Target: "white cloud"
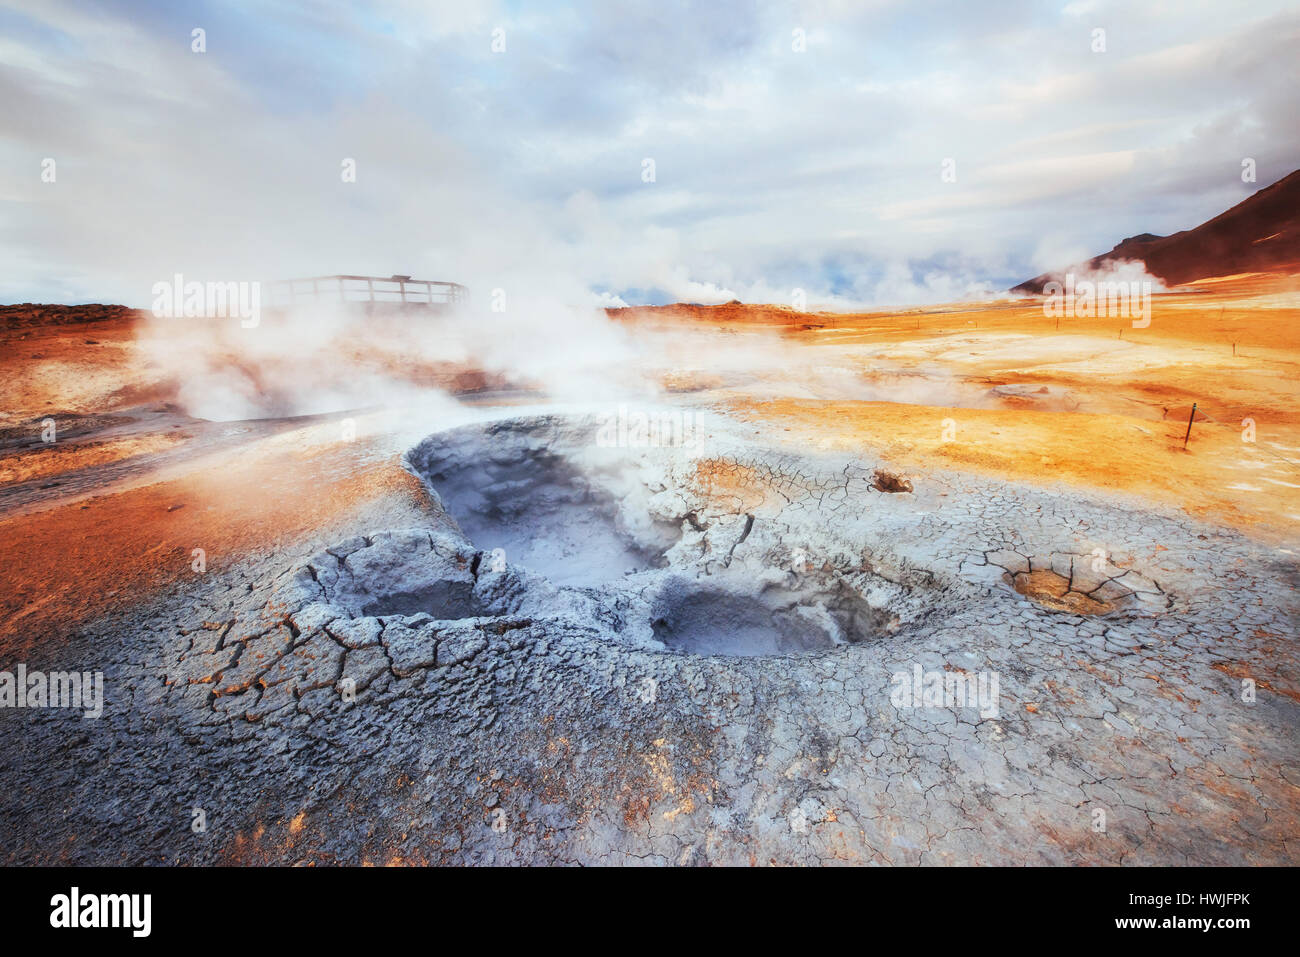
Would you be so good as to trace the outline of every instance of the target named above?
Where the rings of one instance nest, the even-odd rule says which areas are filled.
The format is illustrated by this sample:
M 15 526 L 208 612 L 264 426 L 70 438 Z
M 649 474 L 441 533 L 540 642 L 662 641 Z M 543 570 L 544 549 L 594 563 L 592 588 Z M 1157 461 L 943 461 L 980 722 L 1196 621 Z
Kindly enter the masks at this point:
M 0 300 L 115 300 L 144 306 L 151 283 L 174 272 L 234 279 L 339 272 L 408 273 L 460 280 L 484 291 L 501 285 L 546 289 L 576 304 L 651 296 L 707 301 L 766 298 L 785 303 L 796 286 L 819 304 L 887 303 L 977 295 L 1040 272 L 1046 249 L 1100 253 L 1128 234 L 1189 228 L 1242 198 L 1240 156 L 1258 158 L 1261 184 L 1290 172 L 1300 141 L 1293 119 L 1299 18 L 1281 1 L 1252 5 L 1194 0 L 1185 15 L 1160 3 L 1073 4 L 1046 18 L 1035 4 L 814 3 L 795 13 L 782 4 L 664 8 L 660 3 L 550 5 L 521 11 L 504 5 L 384 0 L 358 11 L 345 5 L 210 8 L 207 54 L 190 52 L 191 16 L 162 3 L 130 9 L 58 0 L 4 11 L 0 59 L 0 252 L 11 265 L 0 279 Z M 1089 51 L 1094 16 L 1106 21 L 1108 53 Z M 40 182 L 41 158 L 58 160 L 58 183 Z M 356 158 L 358 182 L 340 183 L 339 163 Z M 492 54 L 490 31 L 505 26 L 508 51 Z M 940 161 L 956 158 L 958 183 L 941 182 Z M 808 52 L 790 50 L 792 27 L 808 31 Z M 656 159 L 656 183 L 641 182 L 643 158 Z

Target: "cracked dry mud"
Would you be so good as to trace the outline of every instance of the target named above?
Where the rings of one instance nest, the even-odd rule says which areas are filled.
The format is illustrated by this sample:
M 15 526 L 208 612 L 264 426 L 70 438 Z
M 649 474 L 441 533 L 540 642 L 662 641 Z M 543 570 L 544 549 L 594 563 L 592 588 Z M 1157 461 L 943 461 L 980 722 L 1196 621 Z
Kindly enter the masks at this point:
M 602 449 L 593 420 L 535 416 L 429 436 L 406 457 L 439 506 L 427 527 L 373 531 L 293 560 L 279 554 L 206 579 L 139 614 L 105 620 L 65 648 L 69 661 L 102 661 L 108 702 L 98 722 L 56 710 L 1 715 L 6 862 L 874 863 L 1295 863 L 1300 812 L 1295 638 L 1299 573 L 1294 557 L 1233 532 L 1130 501 L 939 472 L 910 473 L 912 491 L 881 491 L 876 462 L 826 452 L 760 447 L 710 419 L 691 448 Z M 923 672 L 999 675 L 996 715 L 971 707 L 895 707 L 891 676 Z M 1242 679 L 1257 681 L 1257 700 L 1242 700 Z M 191 831 L 193 808 L 204 809 L 206 831 Z M 57 792 L 63 815 L 42 811 Z

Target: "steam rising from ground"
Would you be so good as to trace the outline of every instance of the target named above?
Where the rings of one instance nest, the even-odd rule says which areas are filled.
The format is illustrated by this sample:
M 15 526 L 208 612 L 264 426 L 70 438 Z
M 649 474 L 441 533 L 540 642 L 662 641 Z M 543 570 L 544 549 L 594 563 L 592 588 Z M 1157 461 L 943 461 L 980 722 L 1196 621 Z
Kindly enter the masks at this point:
M 192 416 L 221 421 L 314 414 L 379 407 L 412 410 L 431 430 L 447 425 L 458 405 L 451 395 L 504 392 L 558 404 L 611 410 L 626 402 L 640 409 L 666 402 L 694 402 L 696 394 L 849 401 L 879 401 L 978 408 L 1001 405 L 985 385 L 965 382 L 941 365 L 891 361 L 873 347 L 827 339 L 825 345 L 788 339 L 782 326 L 758 323 L 729 325 L 675 321 L 617 321 L 593 304 L 576 305 L 542 293 L 498 300 L 488 292 L 452 309 L 367 312 L 360 304 L 321 303 L 284 310 L 265 309 L 255 328 L 244 328 L 237 319 L 153 318 L 139 332 L 143 355 L 173 379 L 179 403 Z
M 1145 283 L 1152 294 L 1168 291 L 1161 279 L 1148 273 L 1144 263 L 1139 260 L 1105 260 L 1094 268 L 1088 260 L 1064 269 L 1052 270 L 1050 274 L 1052 279 L 1063 281 L 1067 275 L 1072 275 L 1075 282 L 1110 283 Z
M 851 397 L 861 391 L 855 372 L 866 368 L 863 356 L 831 369 L 816 350 L 796 349 L 778 329 L 755 326 L 728 327 L 616 322 L 574 288 L 532 293 L 530 282 L 515 282 L 511 289 L 478 290 L 469 302 L 444 310 L 418 308 L 367 312 L 363 305 L 322 302 L 285 309 L 264 308 L 257 324 L 249 329 L 236 318 L 151 318 L 138 334 L 145 359 L 173 378 L 179 403 L 195 417 L 222 421 L 302 415 L 372 407 L 431 406 L 432 412 L 453 393 L 507 390 L 529 392 L 562 403 L 652 402 L 666 394 L 730 386 L 752 387 L 772 378 L 786 382 L 782 392 L 821 397 Z
M 686 345 L 663 332 L 633 329 L 610 320 L 600 308 L 564 304 L 541 296 L 508 301 L 504 312 L 493 311 L 489 299 L 442 312 L 418 309 L 367 315 L 361 307 L 338 304 L 301 305 L 289 310 L 265 310 L 256 328 L 245 328 L 234 318 L 152 318 L 139 333 L 143 355 L 174 379 L 179 403 L 193 416 L 221 421 L 310 414 L 376 406 L 423 406 L 446 399 L 447 394 L 506 389 L 534 392 L 560 402 L 647 401 L 664 391 L 660 376 Z M 713 352 L 721 368 L 774 365 L 780 360 L 777 344 L 759 336 L 733 352 Z

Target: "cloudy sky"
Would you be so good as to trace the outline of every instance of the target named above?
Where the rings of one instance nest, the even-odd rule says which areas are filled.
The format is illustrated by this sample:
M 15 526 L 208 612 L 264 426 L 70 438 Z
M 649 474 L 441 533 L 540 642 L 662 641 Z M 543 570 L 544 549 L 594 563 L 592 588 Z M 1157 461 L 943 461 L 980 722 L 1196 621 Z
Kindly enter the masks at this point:
M 1127 235 L 1188 229 L 1300 166 L 1300 15 L 1293 0 L 1125 2 L 842 0 L 809 3 L 503 2 L 392 0 L 358 3 L 0 0 L 0 301 L 112 301 L 147 307 L 159 279 L 248 280 L 341 272 L 457 279 L 479 289 L 551 285 L 559 296 L 629 301 L 787 301 L 801 287 L 812 305 L 897 304 L 947 300 L 1005 288 L 1029 275 L 1106 250 Z M 1241 162 L 1256 160 L 1258 183 L 1242 183 Z

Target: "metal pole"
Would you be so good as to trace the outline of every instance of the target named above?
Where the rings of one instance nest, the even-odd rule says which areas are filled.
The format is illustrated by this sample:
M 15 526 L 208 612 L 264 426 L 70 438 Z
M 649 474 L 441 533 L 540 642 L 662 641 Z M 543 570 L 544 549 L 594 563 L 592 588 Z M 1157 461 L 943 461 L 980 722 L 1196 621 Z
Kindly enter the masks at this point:
M 1184 449 L 1186 449 L 1197 407 L 1197 403 L 1194 402 L 1189 420 L 1184 442 Z

